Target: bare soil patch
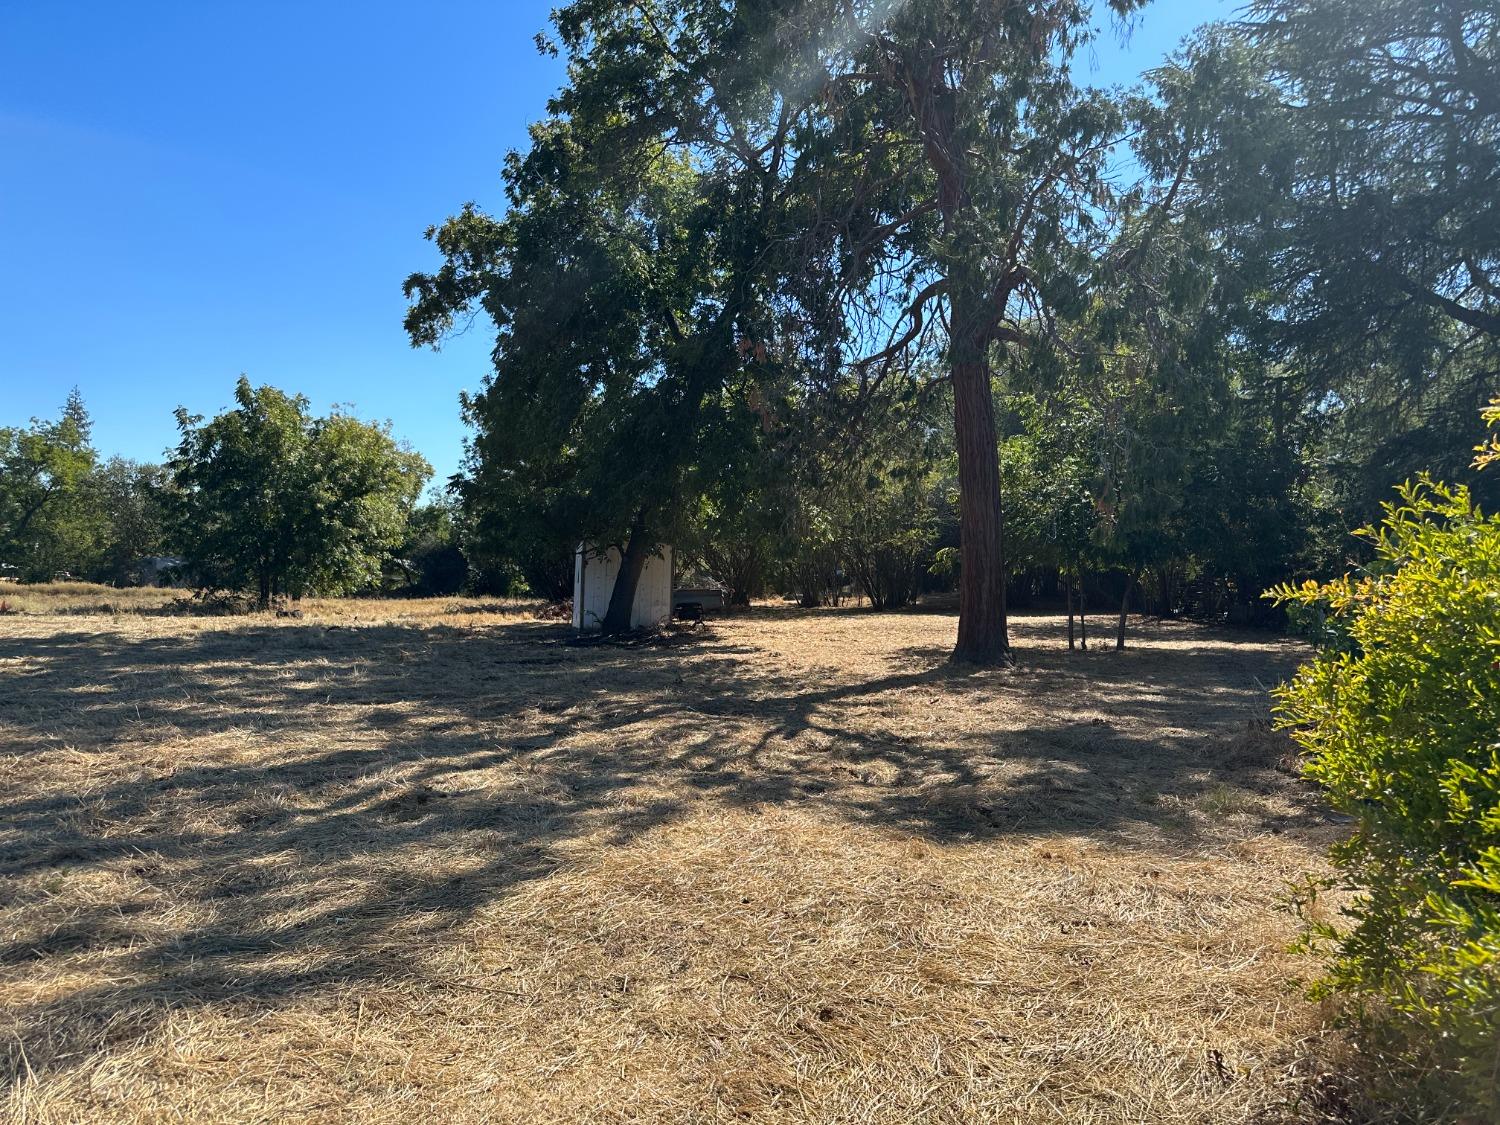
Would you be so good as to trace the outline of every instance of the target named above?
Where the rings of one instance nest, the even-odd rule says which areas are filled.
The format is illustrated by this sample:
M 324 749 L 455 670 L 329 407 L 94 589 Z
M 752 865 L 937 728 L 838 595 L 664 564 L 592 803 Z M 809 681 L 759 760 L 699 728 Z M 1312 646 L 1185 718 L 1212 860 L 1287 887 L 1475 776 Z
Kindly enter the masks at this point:
M 422 611 L 405 602 L 324 608 L 302 620 L 31 614 L 0 618 L 0 1057 L 10 1118 L 23 1121 L 784 1121 L 1261 1122 L 1322 1119 L 1320 1063 L 1337 1044 L 1289 980 L 1310 968 L 1285 950 L 1295 931 L 1286 891 L 1338 831 L 1290 772 L 1284 740 L 1265 731 L 1265 686 L 1291 673 L 1304 651 L 1277 638 L 1141 622 L 1129 650 L 1067 653 L 1057 618 L 1017 621 L 1018 669 L 974 672 L 943 665 L 956 623 L 947 613 L 760 610 L 712 623 L 684 645 L 571 647 L 564 625 L 524 620 L 524 606 L 468 612 L 449 598 Z

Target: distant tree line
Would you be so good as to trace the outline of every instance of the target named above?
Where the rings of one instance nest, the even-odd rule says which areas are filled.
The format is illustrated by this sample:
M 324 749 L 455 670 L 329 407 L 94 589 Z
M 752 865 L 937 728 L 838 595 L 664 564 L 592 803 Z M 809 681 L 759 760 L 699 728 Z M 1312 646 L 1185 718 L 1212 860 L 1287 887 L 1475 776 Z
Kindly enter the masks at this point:
M 91 419 L 76 389 L 55 421 L 34 419 L 29 426 L 0 429 L 0 576 L 35 582 L 74 579 L 121 585 L 168 581 L 211 591 L 246 593 L 262 609 L 278 598 L 358 592 L 455 593 L 467 580 L 452 505 L 443 499 L 417 503 L 432 470 L 420 456 L 398 444 L 385 426 L 367 424 L 341 412 L 314 418 L 305 399 L 240 378 L 233 408 L 209 420 L 177 411 L 181 441 L 163 465 L 100 459 L 92 444 Z

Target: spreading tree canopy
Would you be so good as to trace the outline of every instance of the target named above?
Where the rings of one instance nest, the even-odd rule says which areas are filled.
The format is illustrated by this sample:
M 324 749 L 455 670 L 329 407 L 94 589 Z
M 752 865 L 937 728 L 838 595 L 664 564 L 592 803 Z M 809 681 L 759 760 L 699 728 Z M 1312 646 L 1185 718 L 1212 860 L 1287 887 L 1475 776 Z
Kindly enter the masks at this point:
M 819 89 L 802 78 L 797 47 L 776 37 L 775 5 L 669 0 L 627 4 L 580 0 L 557 11 L 555 49 L 569 54 L 569 81 L 532 134 L 530 149 L 505 164 L 508 212 L 496 219 L 469 207 L 430 232 L 445 260 L 438 272 L 409 277 L 407 327 L 414 344 L 437 344 L 458 318 L 481 309 L 497 326 L 494 369 L 482 391 L 464 401 L 474 435 L 458 489 L 492 539 L 508 540 L 517 554 L 562 554 L 578 542 L 620 547 L 624 561 L 603 626 L 607 633 L 627 628 L 636 584 L 648 555 L 674 533 L 713 482 L 700 467 L 726 461 L 714 449 L 739 442 L 763 390 L 788 368 L 809 369 L 821 362 L 819 326 L 796 295 L 818 293 L 817 285 L 788 283 L 783 264 L 806 230 L 803 156 Z
M 1171 188 L 1175 214 L 1200 235 L 1216 288 L 1211 330 L 1221 344 L 1255 354 L 1262 370 L 1258 382 L 1278 445 L 1316 478 L 1336 541 L 1375 515 L 1390 482 L 1425 469 L 1471 483 L 1482 500 L 1497 496 L 1496 482 L 1474 476 L 1462 456 L 1472 418 L 1500 383 L 1500 11 L 1489 0 L 1260 0 L 1236 22 L 1207 28 L 1153 77 L 1159 112 L 1146 115 L 1137 151 L 1155 179 Z
M 692 506 L 685 470 L 701 442 L 713 441 L 726 390 L 799 385 L 810 391 L 856 384 L 855 400 L 891 376 L 917 371 L 924 348 L 944 348 L 953 385 L 964 535 L 959 659 L 985 661 L 1007 658 L 998 469 L 990 377 L 995 348 L 1045 346 L 1058 319 L 1081 308 L 1098 242 L 1106 155 L 1122 126 L 1112 100 L 1074 87 L 1067 60 L 1088 35 L 1088 4 L 979 5 L 923 0 L 900 4 L 818 0 L 578 0 L 556 12 L 557 46 L 569 54 L 569 79 L 526 153 L 507 163 L 508 214 L 495 220 L 469 208 L 432 233 L 446 261 L 439 271 L 407 280 L 413 343 L 436 343 L 459 315 L 481 306 L 498 325 L 494 377 L 468 408 L 476 433 L 464 489 L 511 527 L 563 524 L 579 538 L 623 542 L 627 563 L 606 628 L 628 615 L 637 542 L 650 548 L 666 530 L 665 514 Z M 538 522 L 510 514 L 531 495 L 560 503 Z
M 408 516 L 431 470 L 422 457 L 399 446 L 386 427 L 364 423 L 341 412 L 314 418 L 304 397 L 287 395 L 271 386 L 254 387 L 242 376 L 235 389 L 236 406 L 209 420 L 177 410 L 181 440 L 171 461 L 176 535 L 192 572 L 205 588 L 254 591 L 259 606 L 265 609 L 276 594 L 298 597 L 307 592 L 342 593 L 377 581 L 382 559 L 402 541 Z

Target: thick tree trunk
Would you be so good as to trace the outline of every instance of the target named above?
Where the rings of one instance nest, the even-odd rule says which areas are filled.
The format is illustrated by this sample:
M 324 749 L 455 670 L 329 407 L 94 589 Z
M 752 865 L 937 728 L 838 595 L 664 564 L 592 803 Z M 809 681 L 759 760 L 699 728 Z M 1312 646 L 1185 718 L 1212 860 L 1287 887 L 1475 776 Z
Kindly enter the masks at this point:
M 998 451 L 988 352 L 993 341 L 996 310 L 1005 308 L 1007 295 L 964 260 L 963 252 L 953 252 L 945 264 L 949 307 L 949 366 L 954 397 L 955 433 L 959 471 L 960 555 L 958 639 L 950 659 L 957 663 L 995 664 L 1010 663 L 1005 600 L 1005 577 Z M 906 92 L 930 164 L 936 174 L 937 202 L 945 238 L 957 244 L 976 233 L 965 162 L 966 142 L 959 139 L 956 118 L 957 92 L 949 88 L 940 68 L 930 67 L 914 74 Z
M 1126 633 L 1129 599 L 1138 576 L 1137 572 L 1132 571 L 1129 575 L 1124 590 L 1121 601 L 1115 649 L 1120 650 L 1126 648 Z
M 959 472 L 961 555 L 958 638 L 951 660 L 962 663 L 998 664 L 1010 661 L 1005 598 L 1003 537 L 997 437 L 990 374 L 982 332 L 976 325 L 983 313 L 973 302 L 955 299 L 953 303 L 951 371 L 954 397 L 955 431 Z
M 1081 571 L 1077 577 L 1078 600 L 1078 609 L 1080 632 L 1080 649 L 1087 650 L 1086 600 L 1086 591 Z
M 261 570 L 258 575 L 258 586 L 257 609 L 264 612 L 269 609 L 271 601 L 271 576 L 268 570 Z
M 638 512 L 633 522 L 629 539 L 625 545 L 619 569 L 606 613 L 601 626 L 604 635 L 611 636 L 626 633 L 632 628 L 633 607 L 639 582 L 652 547 L 646 534 L 647 512 L 643 506 Z

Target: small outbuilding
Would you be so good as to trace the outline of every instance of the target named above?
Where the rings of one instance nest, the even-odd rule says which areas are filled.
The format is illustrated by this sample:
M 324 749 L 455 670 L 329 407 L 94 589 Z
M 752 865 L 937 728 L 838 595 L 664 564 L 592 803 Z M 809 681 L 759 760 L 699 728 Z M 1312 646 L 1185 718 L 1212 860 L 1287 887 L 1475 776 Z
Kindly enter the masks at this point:
M 580 544 L 575 556 L 575 577 L 572 626 L 580 631 L 594 631 L 600 629 L 609 607 L 621 561 L 620 551 L 613 547 L 603 550 Z M 673 600 L 672 547 L 663 547 L 658 553 L 647 559 L 638 582 L 631 618 L 631 628 L 652 628 L 666 623 L 671 619 Z

